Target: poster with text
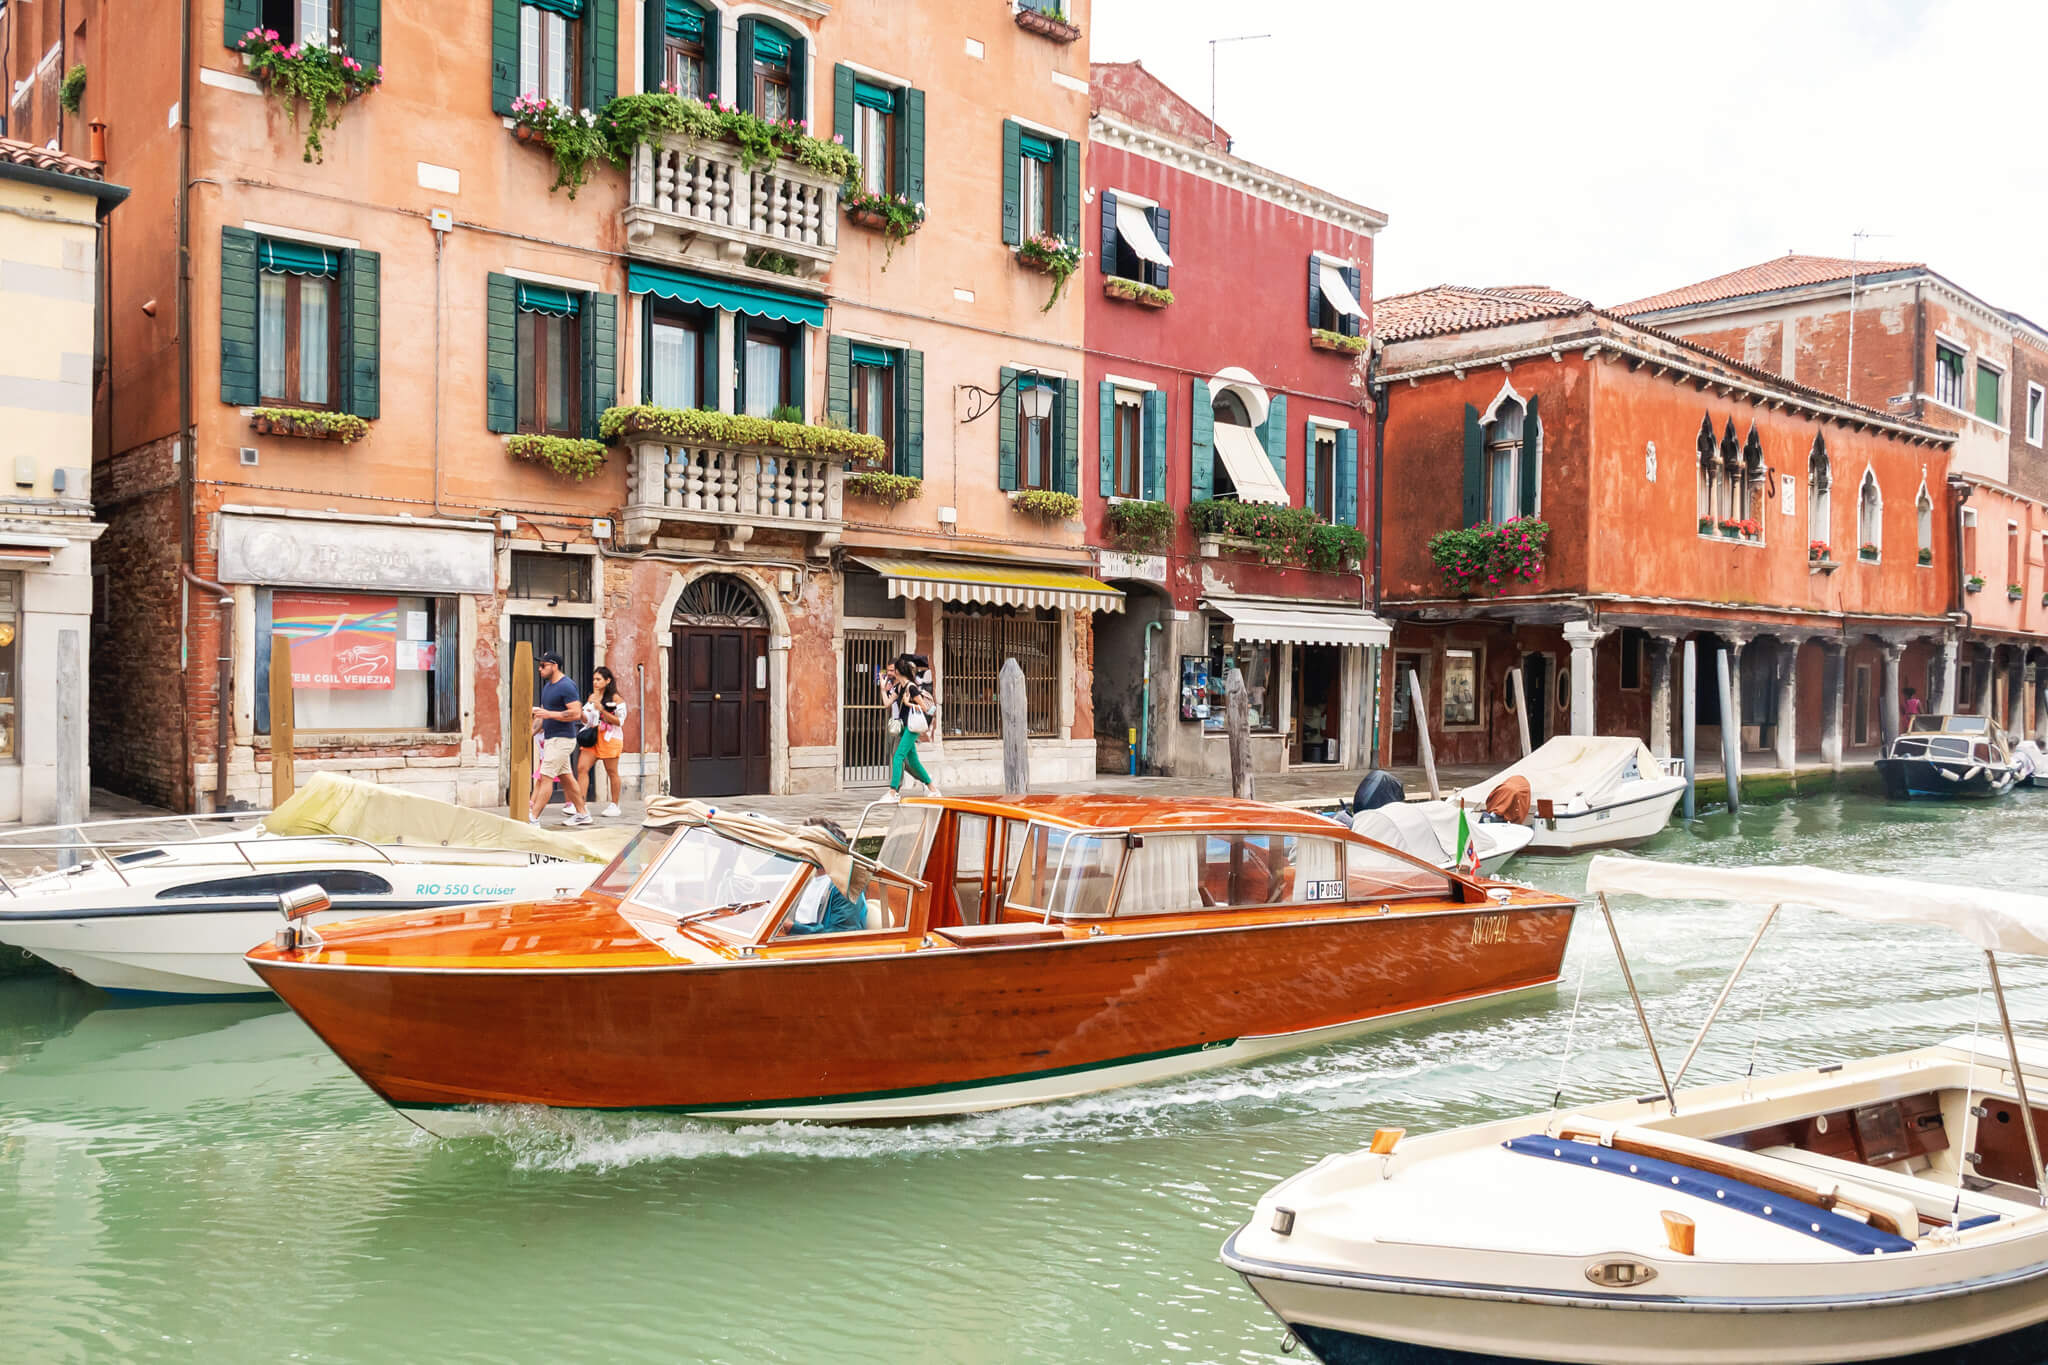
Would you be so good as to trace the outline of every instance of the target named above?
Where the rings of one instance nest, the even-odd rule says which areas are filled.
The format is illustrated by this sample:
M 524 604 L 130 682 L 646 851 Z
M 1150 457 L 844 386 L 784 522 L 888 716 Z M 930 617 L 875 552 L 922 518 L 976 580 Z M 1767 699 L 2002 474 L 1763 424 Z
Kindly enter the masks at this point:
M 352 594 L 278 592 L 273 597 L 272 626 L 273 648 L 278 640 L 289 643 L 293 687 L 320 690 L 373 690 L 394 688 L 397 663 L 399 620 L 398 598 Z

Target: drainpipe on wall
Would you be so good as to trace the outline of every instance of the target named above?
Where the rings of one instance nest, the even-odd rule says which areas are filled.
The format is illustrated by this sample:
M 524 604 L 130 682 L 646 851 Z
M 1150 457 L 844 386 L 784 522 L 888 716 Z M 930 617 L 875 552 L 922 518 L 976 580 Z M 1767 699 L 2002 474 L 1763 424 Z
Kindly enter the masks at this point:
M 233 600 L 231 593 L 221 585 L 196 574 L 188 564 L 180 567 L 183 579 L 188 584 L 218 595 L 219 621 L 219 639 L 217 665 L 216 701 L 217 721 L 215 811 L 225 810 L 228 802 L 229 698 L 232 664 Z
M 179 134 L 177 216 L 178 251 L 176 289 L 179 421 L 175 448 L 179 464 L 180 566 L 180 678 L 185 677 L 189 666 L 189 580 L 196 579 L 196 542 L 194 516 L 196 481 L 194 477 L 190 271 L 191 115 L 193 43 L 193 0 L 180 0 L 180 68 L 178 118 Z M 185 769 L 188 779 L 193 767 L 192 742 L 189 725 L 181 725 Z M 225 797 L 226 769 L 224 757 L 217 774 L 217 795 Z M 217 697 L 217 705 L 226 708 L 226 694 Z
M 1376 337 L 1368 349 L 1366 388 L 1373 410 L 1372 484 L 1373 530 L 1369 594 L 1370 609 L 1377 617 L 1382 603 L 1383 583 L 1385 439 L 1389 398 L 1387 388 L 1378 378 L 1382 346 Z M 1369 729 L 1370 748 L 1367 766 L 1378 766 L 1380 758 L 1382 701 L 1380 693 L 1384 669 L 1380 649 L 1376 648 L 1369 653 L 1371 680 L 1368 692 L 1372 699 L 1372 711 Z

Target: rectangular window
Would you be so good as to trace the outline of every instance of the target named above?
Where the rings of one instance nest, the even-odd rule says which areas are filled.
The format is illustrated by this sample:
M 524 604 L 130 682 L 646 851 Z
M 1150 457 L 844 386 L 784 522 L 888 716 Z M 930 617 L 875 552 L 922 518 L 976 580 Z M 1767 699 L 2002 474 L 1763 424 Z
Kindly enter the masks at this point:
M 890 462 L 884 467 L 893 468 L 896 428 L 895 354 L 857 345 L 854 349 L 850 381 L 853 430 L 879 437 L 890 451 Z
M 676 313 L 657 311 L 652 314 L 649 333 L 649 368 L 648 401 L 656 406 L 680 408 L 703 408 L 702 379 L 706 350 L 716 344 L 709 320 Z
M 536 94 L 572 107 L 577 105 L 577 52 L 581 23 L 535 5 L 528 4 L 520 6 L 520 61 L 519 84 L 522 93 Z
M 1444 653 L 1444 668 L 1442 698 L 1443 725 L 1447 728 L 1474 728 L 1480 724 L 1481 654 L 1476 650 L 1448 649 Z
M 17 572 L 0 573 L 0 758 L 13 758 L 17 753 L 19 627 L 22 596 L 22 575 Z
M 1142 394 L 1119 390 L 1115 398 L 1113 441 L 1113 496 L 1135 499 L 1144 497 L 1142 473 L 1143 461 L 1143 425 Z
M 744 386 L 742 411 L 751 416 L 773 418 L 778 410 L 792 405 L 792 379 L 795 367 L 796 336 L 793 331 L 772 330 L 760 323 L 752 323 L 747 331 L 743 362 Z
M 517 316 L 517 431 L 566 436 L 580 436 L 580 351 L 577 316 L 571 313 L 520 311 Z
M 261 401 L 266 403 L 307 408 L 337 407 L 334 379 L 334 358 L 339 350 L 339 315 L 336 278 L 331 274 L 300 273 L 300 263 L 278 259 L 288 254 L 291 244 L 283 244 L 273 265 L 264 267 L 259 279 L 259 325 L 258 348 Z M 316 248 L 302 249 L 317 257 L 332 256 Z
M 511 555 L 509 597 L 525 600 L 555 600 L 574 603 L 588 603 L 591 599 L 591 560 L 588 556 L 549 552 L 513 551 Z
M 1232 665 L 1241 672 L 1246 687 L 1250 727 L 1253 731 L 1274 732 L 1278 724 L 1279 676 L 1277 665 L 1278 646 L 1270 643 L 1237 641 L 1226 637 L 1231 629 L 1221 622 L 1211 622 L 1209 638 L 1209 714 L 1205 721 L 1205 730 L 1221 732 L 1227 729 L 1227 672 Z
M 702 40 L 670 32 L 665 36 L 663 65 L 665 80 L 675 93 L 686 98 L 702 100 L 710 91 L 711 83 L 707 77 L 706 52 Z
M 2001 418 L 2001 390 L 2003 374 L 1979 361 L 1976 370 L 1976 394 L 1975 415 L 1981 420 L 1997 424 Z
M 1020 161 L 1020 195 L 1023 235 L 1026 239 L 1054 233 L 1057 220 L 1054 200 L 1055 176 L 1050 145 L 1027 134 L 1024 138 Z
M 2023 573 L 2021 559 L 2021 539 L 2019 527 L 2014 523 L 2008 522 L 2008 566 L 2007 581 L 2009 585 L 2023 585 Z
M 1023 489 L 1056 490 L 1061 390 L 1056 381 L 1036 383 L 1021 379 L 1018 397 L 1018 488 Z
M 1962 352 L 1943 343 L 1937 341 L 1935 361 L 1935 397 L 1937 401 L 1953 408 L 1962 408 L 1964 404 L 1964 360 Z
M 1059 618 L 1055 611 L 1006 608 L 964 609 L 947 607 L 942 616 L 942 668 L 935 680 L 941 706 L 940 723 L 945 738 L 997 738 L 1000 734 L 997 682 L 1004 661 L 1015 658 L 1025 674 L 1028 728 L 1032 736 L 1050 736 L 1057 732 L 1061 634 Z
M 295 728 L 299 731 L 454 730 L 460 723 L 435 702 L 440 671 L 460 669 L 458 642 L 439 633 L 457 619 L 454 598 L 281 589 L 259 589 L 259 675 L 267 678 L 268 654 L 277 647 L 290 650 Z M 263 700 L 260 732 L 269 733 L 268 700 Z
M 791 117 L 791 82 L 789 57 L 771 58 L 764 56 L 757 44 L 753 69 L 755 113 L 772 122 L 780 122 Z
M 1977 514 L 1975 509 L 1965 507 L 1962 511 L 1962 559 L 1966 572 L 1973 575 L 1979 572 L 1977 554 Z
M 872 194 L 885 195 L 894 192 L 896 120 L 896 91 L 856 80 L 853 116 L 853 149 L 861 160 L 863 189 Z
M 1620 660 L 1620 688 L 1630 691 L 1641 690 L 1644 658 L 1648 635 L 1637 627 L 1623 627 L 1619 636 Z
M 2026 422 L 2026 440 L 2037 447 L 2043 444 L 2044 430 L 2044 403 L 2048 403 L 2048 398 L 2044 398 L 2044 390 L 2040 385 L 2029 383 L 2027 393 Z
M 317 42 L 326 45 L 342 28 L 341 0 L 262 0 L 260 27 L 277 31 L 281 43 L 288 46 L 296 42 Z
M 1309 479 L 1313 495 L 1313 505 L 1310 510 L 1326 522 L 1335 522 L 1337 432 L 1333 429 L 1317 427 L 1309 455 L 1310 465 Z

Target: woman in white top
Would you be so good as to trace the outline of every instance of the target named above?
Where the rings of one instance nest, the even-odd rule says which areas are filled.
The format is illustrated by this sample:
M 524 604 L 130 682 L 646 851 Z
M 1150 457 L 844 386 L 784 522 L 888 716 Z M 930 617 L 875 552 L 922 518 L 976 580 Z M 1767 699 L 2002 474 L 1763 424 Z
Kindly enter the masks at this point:
M 620 815 L 617 798 L 620 793 L 619 758 L 623 750 L 623 728 L 628 708 L 618 691 L 614 674 L 608 667 L 600 665 L 595 670 L 590 698 L 584 709 L 584 717 L 597 728 L 595 744 L 579 748 L 579 776 L 584 794 L 583 814 L 587 817 L 594 773 L 599 763 L 603 765 L 608 781 L 608 804 L 601 813 L 606 818 Z

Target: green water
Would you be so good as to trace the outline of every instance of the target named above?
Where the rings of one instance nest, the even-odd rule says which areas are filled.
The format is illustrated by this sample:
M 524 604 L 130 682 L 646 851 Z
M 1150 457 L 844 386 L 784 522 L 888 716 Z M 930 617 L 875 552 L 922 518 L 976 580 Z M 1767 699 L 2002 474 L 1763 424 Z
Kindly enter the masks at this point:
M 1576 929 L 1563 988 L 1551 997 L 1181 1082 L 960 1121 L 849 1129 L 529 1118 L 498 1140 L 433 1141 L 386 1110 L 285 1010 L 255 1003 L 109 1009 L 106 997 L 61 977 L 0 977 L 0 1360 L 975 1362 L 1278 1362 L 1279 1329 L 1216 1259 L 1217 1247 L 1263 1189 L 1328 1152 L 1359 1146 L 1380 1123 L 1425 1130 L 1548 1106 L 1583 970 L 1568 1095 L 1640 1094 L 1652 1084 L 1601 923 L 1589 914 Z M 1695 1073 L 1700 1081 L 1738 1074 L 1755 1045 L 1762 1070 L 1918 1045 L 1972 1028 L 1982 959 L 1937 932 L 1881 930 L 1788 910 L 1774 928 Z M 1888 806 L 1865 797 L 1815 797 L 1668 831 L 1645 854 L 1715 864 L 1788 861 L 2034 890 L 2048 861 L 2048 798 L 2023 794 L 1991 807 Z M 1748 908 L 1618 905 L 1620 926 L 1661 1038 L 1682 1048 L 1756 920 Z M 2006 974 L 2017 1020 L 2037 1033 L 2048 1014 L 2048 969 L 2015 961 Z M 1578 889 L 1583 861 L 1526 861 L 1520 874 L 1548 887 Z

